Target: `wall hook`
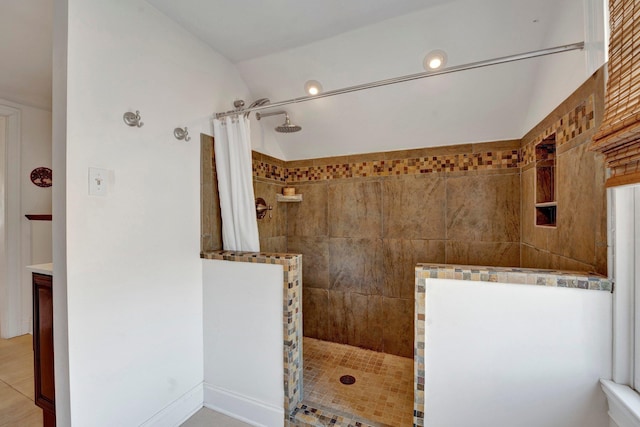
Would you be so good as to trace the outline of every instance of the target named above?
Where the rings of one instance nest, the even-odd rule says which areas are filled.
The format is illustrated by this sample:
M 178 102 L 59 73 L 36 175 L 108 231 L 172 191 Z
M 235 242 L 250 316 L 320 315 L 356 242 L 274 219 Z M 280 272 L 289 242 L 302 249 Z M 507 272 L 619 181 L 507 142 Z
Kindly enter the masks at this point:
M 140 121 L 141 119 L 139 112 L 139 111 L 134 112 L 136 113 L 130 112 L 128 112 L 124 113 L 123 118 L 124 122 L 129 126 L 134 127 L 142 127 L 144 123 Z
M 190 141 L 191 137 L 190 139 L 189 133 L 187 127 L 181 128 L 178 127 L 174 129 L 174 134 L 175 138 L 179 140 Z

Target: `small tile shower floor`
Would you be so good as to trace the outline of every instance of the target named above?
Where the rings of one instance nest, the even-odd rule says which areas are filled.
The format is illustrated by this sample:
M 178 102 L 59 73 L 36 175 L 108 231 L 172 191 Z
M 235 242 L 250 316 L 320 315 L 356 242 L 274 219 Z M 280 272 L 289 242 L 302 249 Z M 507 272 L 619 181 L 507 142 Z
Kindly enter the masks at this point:
M 316 404 L 325 408 L 335 409 L 337 413 L 348 413 L 372 422 L 395 427 L 409 426 L 413 425 L 413 359 L 391 355 L 340 344 L 304 337 L 303 342 L 304 374 L 303 379 L 304 401 Z M 342 375 L 351 375 L 357 379 L 354 385 L 344 385 L 339 381 Z

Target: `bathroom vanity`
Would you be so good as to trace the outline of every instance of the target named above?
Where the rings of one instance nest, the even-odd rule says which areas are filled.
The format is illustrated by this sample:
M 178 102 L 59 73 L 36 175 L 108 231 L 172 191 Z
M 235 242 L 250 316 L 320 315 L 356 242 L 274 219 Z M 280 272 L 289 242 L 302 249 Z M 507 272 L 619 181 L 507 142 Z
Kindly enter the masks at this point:
M 43 427 L 52 427 L 56 426 L 55 411 L 54 353 L 53 332 L 53 326 L 52 263 L 27 266 L 32 273 L 33 309 L 33 336 L 35 404 L 43 409 Z

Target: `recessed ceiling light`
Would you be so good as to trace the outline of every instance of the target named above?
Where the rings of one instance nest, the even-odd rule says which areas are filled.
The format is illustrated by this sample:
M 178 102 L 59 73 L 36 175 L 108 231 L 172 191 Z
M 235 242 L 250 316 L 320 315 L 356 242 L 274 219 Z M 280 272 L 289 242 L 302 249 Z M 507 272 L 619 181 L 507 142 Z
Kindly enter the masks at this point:
M 305 92 L 310 95 L 317 95 L 322 92 L 322 86 L 318 81 L 314 80 L 310 80 L 305 83 Z
M 433 50 L 426 55 L 423 62 L 424 69 L 428 71 L 434 71 L 444 67 L 447 61 L 447 56 L 445 52 L 441 50 Z

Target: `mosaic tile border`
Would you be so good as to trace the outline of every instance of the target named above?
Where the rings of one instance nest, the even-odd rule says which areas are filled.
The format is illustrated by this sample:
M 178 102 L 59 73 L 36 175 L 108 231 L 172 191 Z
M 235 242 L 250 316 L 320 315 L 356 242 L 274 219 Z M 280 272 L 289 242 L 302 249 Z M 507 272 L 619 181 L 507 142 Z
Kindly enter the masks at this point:
M 261 178 L 275 181 L 279 183 L 285 183 L 288 173 L 286 168 L 281 166 L 271 164 L 263 160 L 257 159 L 253 156 L 252 161 L 253 178 Z
M 391 160 L 378 160 L 348 163 L 333 165 L 287 168 L 287 183 L 292 183 L 353 178 L 427 174 L 434 173 L 504 169 L 519 168 L 519 150 L 507 150 L 490 152 L 432 156 Z
M 611 280 L 602 276 L 586 274 L 582 272 L 572 272 L 538 269 L 491 267 L 436 264 L 417 264 L 415 273 L 414 373 L 414 426 L 424 426 L 424 411 L 425 403 L 424 399 L 425 381 L 425 326 L 426 304 L 426 279 L 449 279 L 488 282 L 572 288 L 590 290 L 606 291 L 611 292 L 613 287 Z
M 584 100 L 573 109 L 564 115 L 541 133 L 532 141 L 521 148 L 521 168 L 535 162 L 535 146 L 544 139 L 555 133 L 557 146 L 560 147 L 586 132 L 590 130 L 595 130 L 596 126 L 595 121 L 595 97 L 592 93 L 588 98 Z
M 265 264 L 283 265 L 283 330 L 284 398 L 285 420 L 289 419 L 287 415 L 294 411 L 302 400 L 303 380 L 302 369 L 302 314 L 301 303 L 302 281 L 302 255 L 278 253 L 266 253 L 222 251 L 201 252 L 201 258 L 207 259 Z
M 354 417 L 347 415 L 338 415 L 330 410 L 321 409 L 317 406 L 310 403 L 300 403 L 292 413 L 290 417 L 288 426 L 294 427 L 322 427 L 326 426 L 345 427 L 380 427 L 385 425 L 377 424 L 371 424 L 367 422 L 359 420 Z
M 370 160 L 359 162 L 351 162 L 325 165 L 321 166 L 285 167 L 270 164 L 263 160 L 254 157 L 252 162 L 254 178 L 261 178 L 289 184 L 340 179 L 428 174 L 432 173 L 518 169 L 520 165 L 520 149 L 512 149 L 473 153 L 438 155 L 389 160 Z

